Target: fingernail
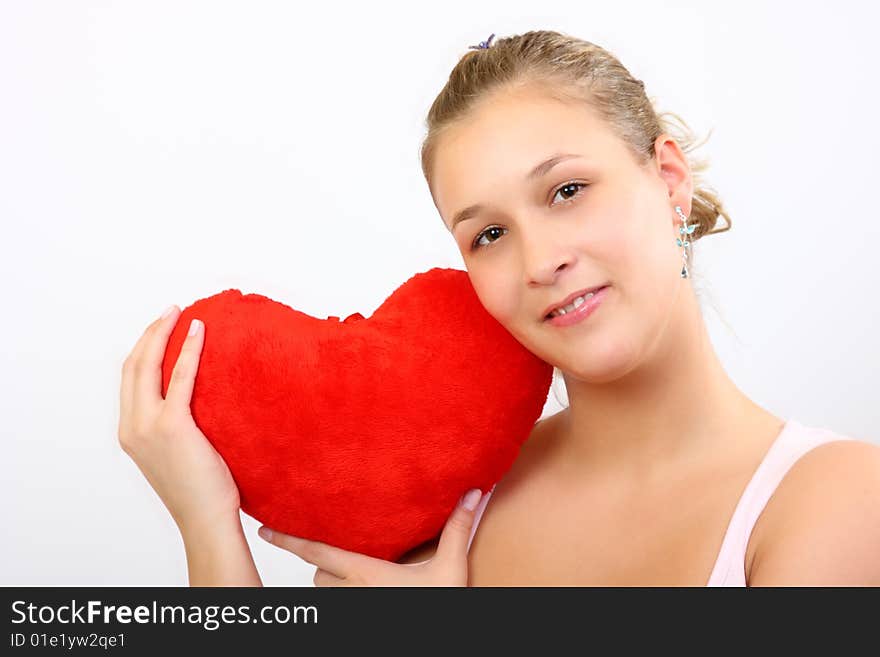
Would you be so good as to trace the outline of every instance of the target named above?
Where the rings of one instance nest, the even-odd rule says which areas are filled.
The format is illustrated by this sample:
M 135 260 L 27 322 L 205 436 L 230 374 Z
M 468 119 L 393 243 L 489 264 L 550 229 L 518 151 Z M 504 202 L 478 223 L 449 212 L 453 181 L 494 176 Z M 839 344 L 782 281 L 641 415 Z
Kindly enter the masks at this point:
M 462 498 L 461 502 L 462 506 L 468 510 L 474 510 L 482 495 L 481 489 L 475 488 L 467 492 Z
M 162 314 L 160 318 L 160 319 L 164 319 L 165 318 L 171 314 L 175 307 L 175 305 L 173 304 L 167 308 Z
M 263 526 L 258 529 L 258 535 L 265 540 L 270 541 L 272 537 L 272 530 L 267 527 Z
M 189 337 L 195 335 L 199 329 L 201 324 L 200 320 L 194 318 L 191 322 L 188 333 Z

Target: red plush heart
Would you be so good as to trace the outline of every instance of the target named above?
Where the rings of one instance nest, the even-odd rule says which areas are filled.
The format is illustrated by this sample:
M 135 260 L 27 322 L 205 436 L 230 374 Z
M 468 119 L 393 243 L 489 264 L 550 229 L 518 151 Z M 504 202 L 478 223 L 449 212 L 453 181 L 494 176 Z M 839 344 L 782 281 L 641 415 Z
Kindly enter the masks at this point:
M 185 307 L 170 337 L 163 362 L 163 398 L 192 317 L 205 322 L 205 338 L 191 404 L 193 419 L 225 460 L 240 490 L 242 510 L 267 526 L 294 535 L 396 562 L 408 550 L 438 535 L 462 493 L 474 486 L 486 491 L 509 469 L 545 405 L 553 368 L 527 350 L 483 308 L 465 271 L 437 268 L 415 275 L 397 288 L 367 320 L 357 312 L 340 322 L 338 316 L 318 319 L 261 295 L 230 289 Z

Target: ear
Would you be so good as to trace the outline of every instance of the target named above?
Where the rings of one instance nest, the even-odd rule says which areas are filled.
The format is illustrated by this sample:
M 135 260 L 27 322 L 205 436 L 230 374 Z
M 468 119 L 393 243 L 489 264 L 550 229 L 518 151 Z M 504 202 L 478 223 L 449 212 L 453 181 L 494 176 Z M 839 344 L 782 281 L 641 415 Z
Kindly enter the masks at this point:
M 681 207 L 686 216 L 690 217 L 693 191 L 693 182 L 690 167 L 687 158 L 676 141 L 669 135 L 664 133 L 658 137 L 654 144 L 655 152 L 655 160 L 659 175 L 666 185 L 671 205 Z M 678 222 L 673 212 L 673 221 Z

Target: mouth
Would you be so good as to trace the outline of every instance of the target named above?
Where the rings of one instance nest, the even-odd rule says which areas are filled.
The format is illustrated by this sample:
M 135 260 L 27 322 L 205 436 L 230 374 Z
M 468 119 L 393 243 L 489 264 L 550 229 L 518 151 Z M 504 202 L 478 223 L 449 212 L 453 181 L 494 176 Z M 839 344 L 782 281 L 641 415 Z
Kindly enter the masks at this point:
M 610 285 L 608 283 L 574 292 L 555 304 L 547 308 L 544 313 L 543 320 L 547 321 L 551 320 L 555 317 L 561 316 L 567 313 L 573 312 L 596 294 Z

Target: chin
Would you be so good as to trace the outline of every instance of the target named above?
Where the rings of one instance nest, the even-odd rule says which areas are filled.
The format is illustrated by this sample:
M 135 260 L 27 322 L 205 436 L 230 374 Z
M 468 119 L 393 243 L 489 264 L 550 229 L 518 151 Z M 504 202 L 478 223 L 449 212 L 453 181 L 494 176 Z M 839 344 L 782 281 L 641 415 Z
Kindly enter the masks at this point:
M 575 345 L 566 353 L 559 353 L 558 349 L 543 358 L 561 370 L 566 377 L 572 380 L 593 384 L 602 384 L 611 382 L 623 377 L 637 367 L 638 361 L 632 350 L 627 348 L 617 340 L 612 339 L 604 341 L 598 340 L 579 348 Z

